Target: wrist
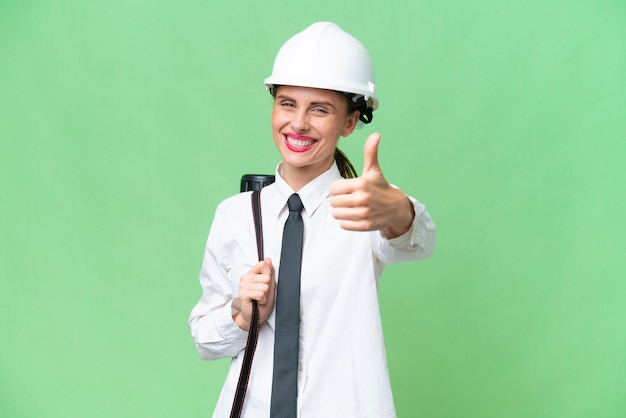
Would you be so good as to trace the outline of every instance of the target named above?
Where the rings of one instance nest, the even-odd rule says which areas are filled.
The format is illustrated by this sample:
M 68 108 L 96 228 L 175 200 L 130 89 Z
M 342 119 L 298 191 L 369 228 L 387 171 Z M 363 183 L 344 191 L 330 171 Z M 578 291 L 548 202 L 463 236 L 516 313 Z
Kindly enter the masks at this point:
M 250 326 L 248 322 L 246 322 L 241 312 L 239 312 L 232 316 L 232 317 L 237 326 L 244 331 L 249 331 Z
M 237 325 L 241 329 L 245 331 L 249 331 L 249 324 L 245 320 L 241 311 L 241 300 L 237 297 L 232 300 L 231 305 L 231 313 L 233 320 Z
M 409 231 L 413 223 L 415 216 L 415 212 L 413 204 L 408 197 L 406 197 L 403 193 L 405 204 L 398 217 L 397 223 L 381 230 L 381 233 L 384 238 L 389 239 L 397 238 L 398 237 Z

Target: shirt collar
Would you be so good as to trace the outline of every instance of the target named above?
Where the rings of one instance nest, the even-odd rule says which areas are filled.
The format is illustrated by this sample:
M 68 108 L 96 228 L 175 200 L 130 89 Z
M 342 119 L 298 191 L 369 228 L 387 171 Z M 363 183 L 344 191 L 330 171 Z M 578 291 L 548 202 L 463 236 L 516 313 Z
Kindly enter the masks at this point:
M 335 161 L 332 166 L 326 171 L 308 183 L 298 191 L 304 207 L 303 215 L 311 217 L 324 200 L 329 196 L 329 190 L 330 186 L 333 182 L 342 178 Z M 271 212 L 279 216 L 283 210 L 287 210 L 287 199 L 295 192 L 286 182 L 282 177 L 280 173 L 280 164 L 276 167 L 275 174 L 275 180 L 274 187 L 278 195 L 271 202 L 268 208 Z

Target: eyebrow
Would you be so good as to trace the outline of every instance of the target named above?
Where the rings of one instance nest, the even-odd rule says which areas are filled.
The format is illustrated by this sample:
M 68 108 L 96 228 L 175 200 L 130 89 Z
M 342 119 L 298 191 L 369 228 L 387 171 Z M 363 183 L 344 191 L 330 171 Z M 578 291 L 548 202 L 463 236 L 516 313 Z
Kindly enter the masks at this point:
M 330 102 L 326 101 L 312 101 L 310 105 L 314 106 L 325 105 L 330 107 L 335 108 L 335 105 Z M 277 99 L 284 99 L 296 102 L 298 101 L 289 96 L 283 94 L 279 94 L 276 98 Z

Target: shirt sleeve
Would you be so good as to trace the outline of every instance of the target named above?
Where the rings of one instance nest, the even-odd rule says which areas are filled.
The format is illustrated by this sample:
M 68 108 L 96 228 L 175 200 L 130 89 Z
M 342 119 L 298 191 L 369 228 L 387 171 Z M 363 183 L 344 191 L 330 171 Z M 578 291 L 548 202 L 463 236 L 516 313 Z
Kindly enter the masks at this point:
M 425 259 L 431 256 L 434 249 L 436 234 L 436 229 L 434 223 L 431 218 L 424 205 L 412 197 L 408 197 L 413 205 L 415 213 L 415 217 L 410 229 L 401 236 L 391 239 L 385 239 L 379 231 L 373 231 L 369 234 L 374 253 L 379 260 L 385 264 L 390 264 L 405 261 L 412 261 Z
M 237 356 L 245 348 L 248 332 L 240 329 L 232 318 L 233 312 L 232 304 L 235 297 L 233 285 L 229 276 L 230 264 L 226 256 L 220 256 L 218 243 L 221 242 L 220 234 L 222 215 L 221 205 L 218 207 L 207 241 L 202 267 L 199 278 L 203 293 L 201 299 L 192 310 L 188 323 L 193 338 L 201 358 L 208 360 Z M 238 282 L 234 285 L 238 287 Z

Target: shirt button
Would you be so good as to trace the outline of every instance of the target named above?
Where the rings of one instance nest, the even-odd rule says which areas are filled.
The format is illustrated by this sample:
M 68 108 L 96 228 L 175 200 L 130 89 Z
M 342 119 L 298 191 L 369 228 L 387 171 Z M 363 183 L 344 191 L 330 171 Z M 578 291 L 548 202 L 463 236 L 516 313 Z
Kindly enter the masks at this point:
M 301 373 L 302 372 L 304 368 L 302 364 L 300 364 L 298 365 L 298 369 Z

